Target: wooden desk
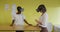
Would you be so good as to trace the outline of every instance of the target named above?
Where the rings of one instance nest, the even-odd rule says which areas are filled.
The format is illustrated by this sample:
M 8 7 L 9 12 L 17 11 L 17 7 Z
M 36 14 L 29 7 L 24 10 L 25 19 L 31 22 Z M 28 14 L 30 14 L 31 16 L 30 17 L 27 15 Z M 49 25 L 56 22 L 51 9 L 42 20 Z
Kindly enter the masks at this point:
M 12 31 L 19 30 L 23 30 L 26 31 L 24 30 L 29 31 L 38 31 L 42 30 L 38 27 L 30 26 L 0 26 L 0 31 Z

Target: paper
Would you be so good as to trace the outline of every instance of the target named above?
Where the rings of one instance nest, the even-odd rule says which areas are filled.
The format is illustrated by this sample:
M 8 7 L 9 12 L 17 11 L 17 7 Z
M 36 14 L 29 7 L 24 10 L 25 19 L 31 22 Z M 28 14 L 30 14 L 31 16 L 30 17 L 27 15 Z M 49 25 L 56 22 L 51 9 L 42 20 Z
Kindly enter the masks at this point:
M 5 4 L 5 11 L 9 10 L 9 5 L 7 4 Z
M 16 5 L 17 4 L 13 4 L 12 7 L 12 15 L 16 14 L 16 8 L 17 10 Z

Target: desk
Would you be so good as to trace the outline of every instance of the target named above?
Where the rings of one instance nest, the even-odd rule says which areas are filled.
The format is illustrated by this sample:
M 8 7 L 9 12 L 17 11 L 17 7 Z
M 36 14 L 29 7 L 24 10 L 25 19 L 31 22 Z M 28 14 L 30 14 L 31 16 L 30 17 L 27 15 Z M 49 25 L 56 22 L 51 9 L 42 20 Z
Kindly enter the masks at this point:
M 32 26 L 0 26 L 0 31 L 14 31 L 19 30 L 30 31 L 38 31 L 42 30 L 38 27 Z

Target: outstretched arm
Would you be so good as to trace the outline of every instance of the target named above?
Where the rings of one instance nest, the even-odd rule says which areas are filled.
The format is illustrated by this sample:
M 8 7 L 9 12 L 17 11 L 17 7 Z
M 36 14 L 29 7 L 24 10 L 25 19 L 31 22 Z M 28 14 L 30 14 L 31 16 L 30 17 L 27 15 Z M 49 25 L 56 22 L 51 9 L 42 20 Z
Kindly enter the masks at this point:
M 12 20 L 12 24 L 9 26 L 13 26 L 13 25 L 15 21 L 16 20 Z
M 29 25 L 32 26 L 32 24 L 29 24 L 24 18 L 24 22 Z

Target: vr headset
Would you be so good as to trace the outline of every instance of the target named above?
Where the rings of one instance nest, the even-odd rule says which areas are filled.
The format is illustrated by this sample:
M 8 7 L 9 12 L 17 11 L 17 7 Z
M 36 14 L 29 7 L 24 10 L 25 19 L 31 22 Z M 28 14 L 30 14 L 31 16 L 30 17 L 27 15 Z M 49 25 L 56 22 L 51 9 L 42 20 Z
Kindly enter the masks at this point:
M 24 10 L 24 8 L 23 8 L 19 6 L 18 5 L 17 10 L 23 12 Z

